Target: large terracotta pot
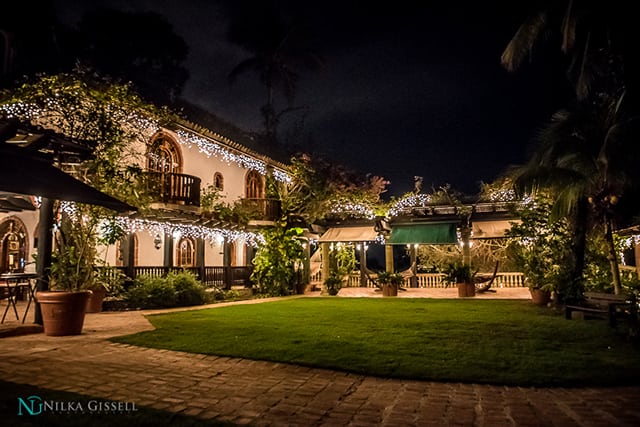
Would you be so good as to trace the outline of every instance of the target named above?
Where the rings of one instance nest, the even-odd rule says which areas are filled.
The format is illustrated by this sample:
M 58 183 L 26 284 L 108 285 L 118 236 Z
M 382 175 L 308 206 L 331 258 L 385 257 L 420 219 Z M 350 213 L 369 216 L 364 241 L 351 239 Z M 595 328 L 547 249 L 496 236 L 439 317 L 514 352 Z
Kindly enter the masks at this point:
M 475 285 L 472 283 L 457 283 L 458 295 L 460 297 L 474 297 L 475 295 Z
M 397 296 L 398 292 L 398 288 L 396 285 L 384 284 L 383 283 L 382 288 L 383 297 L 388 296 Z
M 91 295 L 92 291 L 64 292 L 51 292 L 43 291 L 36 294 L 37 301 L 40 305 L 45 335 L 54 336 L 79 335 L 82 330 L 88 301 Z
M 398 292 L 398 285 L 386 284 L 384 285 L 383 286 L 383 296 L 397 296 Z M 386 287 L 386 291 L 385 293 L 385 289 Z
M 538 288 L 530 288 L 530 292 L 532 297 L 532 302 L 537 305 L 547 305 L 550 301 L 551 294 L 549 291 L 540 289 Z
M 466 283 L 466 296 L 469 297 L 474 297 L 476 293 L 475 283 Z
M 101 287 L 96 289 L 92 289 L 92 294 L 89 299 L 87 303 L 86 310 L 87 313 L 97 313 L 102 311 L 102 304 L 104 299 L 106 295 L 106 289 Z

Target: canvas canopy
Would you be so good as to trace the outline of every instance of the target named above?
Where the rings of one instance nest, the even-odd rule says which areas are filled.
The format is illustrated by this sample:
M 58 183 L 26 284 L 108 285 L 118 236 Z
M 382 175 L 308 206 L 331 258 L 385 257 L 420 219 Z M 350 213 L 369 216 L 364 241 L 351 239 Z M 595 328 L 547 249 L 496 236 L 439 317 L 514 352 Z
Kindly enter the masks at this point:
M 417 224 L 395 225 L 392 228 L 390 237 L 388 243 L 393 244 L 454 244 L 458 242 L 456 230 L 458 223 L 450 222 L 439 222 L 437 223 L 425 223 Z
M 515 220 L 495 220 L 491 221 L 474 221 L 472 224 L 472 238 L 476 239 L 497 238 L 505 237 L 505 233 L 511 228 L 511 222 L 518 222 Z
M 328 242 L 363 242 L 374 241 L 377 237 L 377 232 L 375 231 L 373 226 L 355 226 L 353 227 L 336 227 L 330 228 L 320 237 L 319 242 L 323 243 Z

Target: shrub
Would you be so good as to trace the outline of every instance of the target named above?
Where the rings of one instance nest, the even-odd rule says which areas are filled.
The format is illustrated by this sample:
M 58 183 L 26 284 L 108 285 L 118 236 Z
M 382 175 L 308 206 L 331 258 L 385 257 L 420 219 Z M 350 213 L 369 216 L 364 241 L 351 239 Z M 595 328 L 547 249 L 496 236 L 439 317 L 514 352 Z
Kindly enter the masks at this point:
M 176 298 L 176 305 L 181 306 L 200 305 L 207 302 L 207 296 L 204 285 L 200 282 L 199 282 L 194 274 L 186 272 L 178 273 L 170 272 L 165 279 L 172 284 L 175 290 Z
M 208 299 L 206 294 L 204 285 L 201 284 L 192 273 L 184 272 L 177 273 L 171 272 L 165 277 L 159 277 L 141 276 L 136 279 L 134 284 L 125 295 L 126 300 L 129 306 L 141 308 L 164 308 L 181 306 L 200 305 L 206 303 Z

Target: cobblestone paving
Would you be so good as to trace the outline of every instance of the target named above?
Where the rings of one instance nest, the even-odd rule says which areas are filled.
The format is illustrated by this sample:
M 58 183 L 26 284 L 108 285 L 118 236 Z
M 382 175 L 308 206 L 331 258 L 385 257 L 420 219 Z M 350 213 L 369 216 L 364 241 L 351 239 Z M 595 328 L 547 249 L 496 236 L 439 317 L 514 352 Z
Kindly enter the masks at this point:
M 384 379 L 281 364 L 142 348 L 106 341 L 108 337 L 153 329 L 140 312 L 88 314 L 83 335 L 70 337 L 46 337 L 42 333 L 0 339 L 0 378 L 7 381 L 91 395 L 97 398 L 134 402 L 139 406 L 147 406 L 199 417 L 230 421 L 240 425 L 271 426 L 605 426 L 640 426 L 640 387 L 611 388 L 547 389 Z

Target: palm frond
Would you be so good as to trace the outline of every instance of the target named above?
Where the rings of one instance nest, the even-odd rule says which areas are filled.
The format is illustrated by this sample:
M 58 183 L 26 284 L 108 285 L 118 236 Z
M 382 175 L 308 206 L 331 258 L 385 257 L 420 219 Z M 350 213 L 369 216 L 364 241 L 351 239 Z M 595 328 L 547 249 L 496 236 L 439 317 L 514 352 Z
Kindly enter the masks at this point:
M 572 48 L 575 42 L 576 36 L 576 26 L 577 20 L 573 12 L 573 0 L 569 0 L 568 2 L 566 11 L 564 15 L 561 29 L 562 37 L 562 51 L 566 53 Z
M 543 34 L 547 24 L 547 13 L 543 11 L 528 17 L 519 28 L 514 36 L 508 44 L 501 56 L 501 64 L 506 70 L 511 72 L 517 69 L 521 64 L 526 56 L 532 52 L 533 48 Z
M 589 59 L 589 52 L 591 33 L 590 31 L 587 36 L 582 54 L 582 61 L 578 73 L 578 77 L 576 83 L 576 95 L 579 100 L 585 100 L 590 92 L 593 76 L 588 66 L 592 63 Z

